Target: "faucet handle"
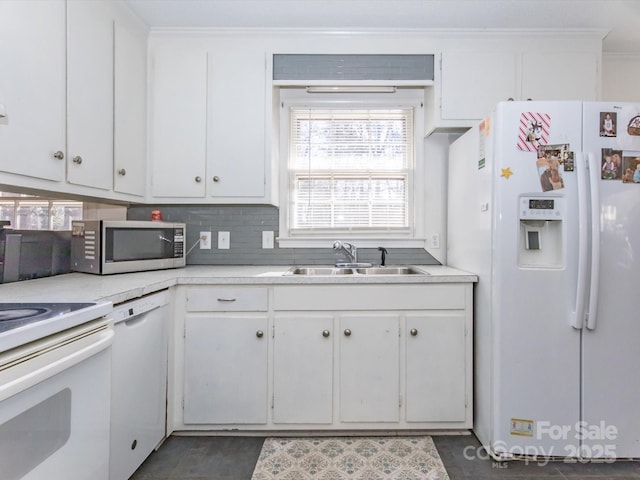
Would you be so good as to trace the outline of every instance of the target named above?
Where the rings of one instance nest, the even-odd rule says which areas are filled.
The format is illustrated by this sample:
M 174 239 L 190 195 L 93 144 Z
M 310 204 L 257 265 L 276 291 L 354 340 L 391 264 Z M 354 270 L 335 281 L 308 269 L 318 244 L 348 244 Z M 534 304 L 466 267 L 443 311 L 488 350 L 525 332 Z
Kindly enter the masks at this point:
M 386 256 L 388 253 L 387 249 L 383 247 L 379 246 L 378 249 L 381 253 L 381 266 L 385 266 L 386 260 Z

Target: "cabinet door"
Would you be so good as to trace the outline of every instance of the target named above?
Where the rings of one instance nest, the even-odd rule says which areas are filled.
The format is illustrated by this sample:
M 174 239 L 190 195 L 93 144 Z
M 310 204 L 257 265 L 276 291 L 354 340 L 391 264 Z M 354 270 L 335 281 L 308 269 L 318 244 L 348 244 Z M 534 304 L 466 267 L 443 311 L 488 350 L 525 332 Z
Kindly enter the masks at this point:
M 463 314 L 454 313 L 448 314 L 425 314 L 407 315 L 406 322 L 406 416 L 408 422 L 447 422 L 466 421 L 466 378 L 470 373 L 466 371 L 467 358 L 465 344 L 465 318 Z
M 67 67 L 67 137 L 68 141 L 67 156 L 67 179 L 70 183 L 110 190 L 113 186 L 113 80 L 114 70 L 113 63 L 114 51 L 112 2 L 95 0 L 90 2 L 80 1 L 71 1 L 67 3 L 67 30 L 68 34 Z
M 339 388 L 340 422 L 399 422 L 399 316 L 372 314 L 342 315 L 339 320 L 340 349 L 339 354 Z
M 205 197 L 206 173 L 205 167 L 206 159 L 207 87 L 207 53 L 196 47 L 175 42 L 170 44 L 163 44 L 155 47 L 151 59 L 152 65 L 151 146 L 150 159 L 152 167 L 151 192 L 153 197 L 201 198 Z
M 266 106 L 265 102 L 266 82 L 265 52 L 235 51 L 225 48 L 209 53 L 209 114 L 208 141 L 209 187 L 210 195 L 219 198 L 263 198 L 265 194 L 265 138 Z
M 266 316 L 236 316 L 232 317 L 218 316 L 194 317 L 188 316 L 185 321 L 184 424 L 264 424 L 267 420 L 267 335 L 268 320 Z
M 446 120 L 477 119 L 483 118 L 491 112 L 497 102 L 517 97 L 518 90 L 517 71 L 517 53 L 513 52 L 444 52 L 442 56 L 441 77 L 441 119 Z
M 55 181 L 64 181 L 65 159 L 53 157 L 55 152 L 65 153 L 66 139 L 65 72 L 66 50 L 65 19 L 65 0 L 53 0 L 45 2 L 16 1 L 0 1 L 0 106 L 4 107 L 5 118 L 0 117 L 0 170 Z
M 146 32 L 127 23 L 115 21 L 114 88 L 114 190 L 122 193 L 143 196 L 145 192 L 146 138 L 147 138 L 146 123 L 147 59 Z
M 598 100 L 598 67 L 596 54 L 589 52 L 529 52 L 522 55 L 522 98 L 526 99 L 550 101 L 557 100 Z
M 317 316 L 300 314 L 296 317 L 275 317 L 274 348 L 274 384 L 273 417 L 274 423 L 300 423 L 331 424 L 333 419 L 332 409 L 333 393 L 332 385 L 333 379 L 333 318 L 327 315 Z

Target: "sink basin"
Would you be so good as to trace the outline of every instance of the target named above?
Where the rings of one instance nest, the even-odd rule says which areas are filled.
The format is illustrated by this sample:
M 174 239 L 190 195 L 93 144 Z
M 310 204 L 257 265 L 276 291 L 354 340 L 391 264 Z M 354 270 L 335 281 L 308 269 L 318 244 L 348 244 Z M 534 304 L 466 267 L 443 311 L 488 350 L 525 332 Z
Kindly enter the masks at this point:
M 415 268 L 409 266 L 389 267 L 378 267 L 360 268 L 356 269 L 357 274 L 370 275 L 407 275 L 418 274 L 425 275 L 426 273 L 422 271 Z
M 350 275 L 354 274 L 354 269 L 350 268 L 324 267 L 293 267 L 284 275 L 292 275 L 315 276 L 340 275 Z
M 429 274 L 415 267 L 409 266 L 395 266 L 355 268 L 347 268 L 321 266 L 317 267 L 291 267 L 284 275 L 315 276 L 350 275 L 391 275 L 395 276 L 400 275 L 427 275 Z

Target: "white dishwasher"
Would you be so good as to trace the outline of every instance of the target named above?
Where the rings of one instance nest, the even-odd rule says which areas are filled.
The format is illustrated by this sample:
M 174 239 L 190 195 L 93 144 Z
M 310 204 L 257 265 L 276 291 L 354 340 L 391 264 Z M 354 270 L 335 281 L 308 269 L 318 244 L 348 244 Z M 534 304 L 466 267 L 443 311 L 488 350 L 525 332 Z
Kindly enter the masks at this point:
M 112 347 L 112 387 L 111 410 L 110 459 L 109 480 L 127 480 L 165 437 L 166 412 L 167 346 L 167 327 L 169 312 L 168 305 L 170 297 L 169 291 L 165 290 L 114 306 L 113 315 L 115 334 Z

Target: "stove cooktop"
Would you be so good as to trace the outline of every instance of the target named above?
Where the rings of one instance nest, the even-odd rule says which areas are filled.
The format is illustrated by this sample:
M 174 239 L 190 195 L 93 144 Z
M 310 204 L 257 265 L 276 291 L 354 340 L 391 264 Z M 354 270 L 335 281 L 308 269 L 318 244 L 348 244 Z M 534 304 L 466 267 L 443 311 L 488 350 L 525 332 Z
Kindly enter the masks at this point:
M 25 344 L 102 317 L 109 314 L 113 309 L 112 302 L 26 302 L 22 303 L 0 302 L 0 353 Z
M 96 303 L 0 303 L 0 332 L 2 332 L 23 326 L 29 324 L 53 318 L 84 308 L 94 305 Z

